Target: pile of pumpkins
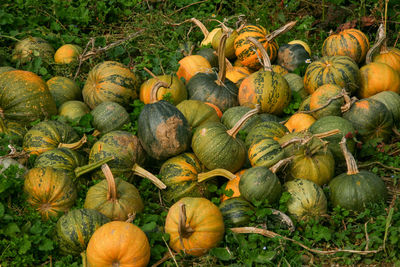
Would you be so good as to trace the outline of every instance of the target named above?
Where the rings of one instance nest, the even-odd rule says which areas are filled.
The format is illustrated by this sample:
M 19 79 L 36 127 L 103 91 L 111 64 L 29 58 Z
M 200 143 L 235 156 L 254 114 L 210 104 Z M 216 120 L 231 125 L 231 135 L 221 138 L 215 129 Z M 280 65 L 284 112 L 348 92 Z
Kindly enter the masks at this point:
M 135 175 L 149 179 L 160 189 L 164 202 L 170 205 L 164 229 L 170 236 L 169 246 L 175 251 L 197 256 L 203 255 L 222 240 L 226 226 L 247 226 L 256 204 L 261 202 L 276 203 L 284 191 L 289 191 L 288 214 L 297 220 L 309 220 L 327 213 L 327 198 L 321 186 L 328 186 L 331 205 L 361 212 L 369 204 L 387 200 L 387 189 L 381 178 L 370 172 L 358 169 L 353 155 L 356 145 L 374 138 L 389 141 L 400 118 L 400 50 L 386 46 L 385 34 L 381 31 L 375 45 L 370 50 L 368 38 L 356 28 L 329 35 L 322 47 L 322 57 L 311 62 L 311 50 L 305 42 L 296 40 L 279 47 L 274 39 L 294 26 L 294 21 L 272 33 L 257 25 L 244 25 L 237 29 L 230 29 L 224 25 L 209 32 L 199 20 L 191 19 L 206 35 L 195 55 L 183 56 L 177 74 L 154 76 L 141 84 L 136 74 L 119 62 L 105 61 L 95 66 L 88 74 L 83 90 L 67 77 L 55 77 L 46 82 L 34 73 L 0 66 L 0 115 L 1 132 L 22 137 L 24 151 L 37 156 L 34 167 L 26 173 L 24 187 L 30 204 L 46 219 L 58 217 L 57 234 L 61 250 L 67 254 L 77 255 L 86 251 L 85 261 L 91 266 L 122 264 L 145 267 L 150 259 L 150 247 L 146 235 L 130 221 L 146 204 L 136 187 L 130 182 Z M 64 45 L 56 51 L 43 39 L 31 37 L 16 44 L 12 59 L 27 62 L 35 55 L 63 65 L 79 60 L 82 49 L 75 45 Z M 86 140 L 67 123 L 49 119 L 54 114 L 75 121 L 90 112 L 93 116 L 96 139 L 87 157 L 79 151 Z M 128 111 L 131 103 L 138 98 L 146 104 L 139 115 L 137 136 L 120 128 L 131 120 Z M 76 184 L 83 175 L 102 181 L 88 189 L 83 209 L 73 209 L 78 192 Z M 279 117 L 290 103 L 293 91 L 302 96 L 303 102 L 298 112 L 288 118 Z M 207 189 L 209 184 L 223 184 L 228 178 L 219 208 L 209 200 L 212 195 Z M 148 157 L 162 165 L 157 177 L 142 167 Z M 292 72 L 302 64 L 307 66 L 304 78 Z M 29 129 L 30 121 L 42 121 Z M 347 172 L 342 171 L 343 164 L 347 164 Z

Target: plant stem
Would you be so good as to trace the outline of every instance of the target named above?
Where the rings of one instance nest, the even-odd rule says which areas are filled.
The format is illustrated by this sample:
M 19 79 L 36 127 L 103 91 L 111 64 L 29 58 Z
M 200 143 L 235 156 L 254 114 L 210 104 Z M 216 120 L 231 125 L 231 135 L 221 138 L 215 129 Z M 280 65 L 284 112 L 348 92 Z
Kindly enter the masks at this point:
M 215 169 L 207 172 L 199 173 L 197 177 L 198 177 L 198 182 L 202 182 L 207 180 L 213 177 L 217 176 L 221 176 L 226 178 L 230 180 L 236 178 L 236 175 L 227 170 L 223 169 Z

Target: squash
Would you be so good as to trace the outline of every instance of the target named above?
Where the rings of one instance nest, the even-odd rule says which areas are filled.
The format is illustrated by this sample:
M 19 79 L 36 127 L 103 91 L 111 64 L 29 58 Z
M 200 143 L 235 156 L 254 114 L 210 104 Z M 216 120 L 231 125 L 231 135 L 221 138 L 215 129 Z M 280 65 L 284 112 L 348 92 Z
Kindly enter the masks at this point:
M 0 74 L 1 74 L 8 71 L 16 70 L 16 69 L 10 66 L 4 66 L 0 67 Z
M 400 122 L 400 96 L 399 94 L 392 91 L 384 91 L 369 97 L 372 99 L 378 100 L 378 101 L 383 103 L 386 107 L 392 114 L 394 123 L 397 124 Z
M 226 193 L 223 193 L 221 197 L 221 202 L 223 202 L 228 199 L 240 196 L 239 185 L 240 178 L 243 173 L 244 173 L 245 169 L 239 171 L 235 174 L 236 176 L 235 178 L 228 181 L 225 186 L 224 189 L 225 192 L 232 190 L 233 194 L 231 196 L 227 196 Z
M 13 71 L 8 71 L 0 75 L 0 89 L 2 96 L 0 100 L 0 110 L 3 118 L 8 121 L 16 121 L 25 124 L 39 119 L 41 120 L 57 114 L 57 108 L 47 85 L 43 79 L 32 72 L 19 70 L 15 70 Z
M 92 109 L 101 103 L 106 101 L 110 101 L 118 103 L 127 108 L 137 97 L 139 86 L 139 80 L 137 77 L 129 68 L 118 62 L 112 61 L 104 61 L 104 62 L 97 64 L 89 73 L 82 91 L 84 102 Z
M 202 47 L 194 54 L 202 56 L 207 59 L 207 60 L 210 64 L 212 68 L 218 68 L 218 57 L 214 49 L 210 47 Z
M 171 206 L 166 217 L 165 232 L 170 235 L 169 245 L 174 251 L 178 252 L 182 251 L 187 254 L 195 256 L 201 256 L 207 253 L 211 248 L 216 247 L 223 238 L 225 229 L 224 224 L 223 217 L 218 207 L 216 206 L 210 201 L 204 198 L 197 198 L 185 197 L 180 200 Z
M 145 233 L 140 228 L 133 224 L 127 222 L 113 221 L 103 225 L 95 231 L 89 241 L 86 252 L 86 258 L 89 266 L 119 266 L 142 267 L 147 266 L 150 260 L 150 245 Z
M 41 215 L 43 220 L 47 220 L 50 218 L 56 218 L 62 213 L 68 211 L 73 205 L 77 197 L 77 191 L 71 177 L 67 172 L 49 167 L 41 167 L 37 168 L 33 168 L 28 171 L 25 176 L 24 189 L 28 196 L 26 201 L 35 208 Z
M 67 101 L 65 102 L 59 107 L 58 111 L 58 115 L 66 118 L 71 121 L 77 121 L 86 114 L 90 112 L 90 110 L 88 106 L 83 102 L 81 101 L 73 100 L 71 101 Z
M 374 56 L 373 57 L 373 62 L 379 63 L 383 63 L 388 65 L 398 72 L 400 76 L 400 51 L 398 48 L 392 47 L 382 47 L 379 54 Z
M 293 95 L 293 92 L 297 92 L 300 95 L 301 99 L 307 98 L 305 97 L 308 96 L 308 92 L 305 90 L 304 85 L 303 78 L 297 74 L 293 73 L 288 73 L 283 76 L 288 83 Z
M 346 146 L 346 140 L 344 137 L 340 144 L 343 153 L 346 160 L 348 170 L 347 173 L 343 173 L 336 177 L 329 183 L 330 197 L 330 201 L 334 207 L 339 206 L 346 209 L 356 211 L 362 211 L 369 205 L 376 203 L 385 202 L 387 195 L 387 189 L 385 184 L 381 178 L 374 173 L 364 170 L 359 171 L 355 160 L 351 153 L 348 150 Z
M 300 40 L 293 40 L 287 43 L 291 45 L 295 44 L 299 44 L 303 46 L 304 48 L 308 53 L 311 58 L 312 53 L 310 48 L 308 44 L 304 41 Z
M 130 122 L 130 117 L 128 113 L 124 107 L 119 104 L 115 102 L 105 101 L 96 106 L 91 112 L 91 114 L 93 117 L 92 126 L 102 134 L 106 134 L 107 133 L 115 130 L 119 130 L 126 124 Z
M 87 245 L 91 237 L 96 230 L 101 226 L 106 223 L 110 221 L 106 216 L 95 210 L 89 209 L 75 209 L 61 216 L 57 222 L 56 229 L 56 233 L 57 239 L 61 252 L 66 255 L 78 255 L 86 250 Z
M 53 59 L 55 51 L 53 47 L 45 40 L 41 38 L 37 37 L 27 37 L 16 44 L 12 52 L 12 56 L 11 60 L 14 62 L 26 63 L 32 61 L 34 57 L 40 57 L 44 62 L 50 63 Z
M 341 107 L 345 104 L 344 95 L 346 92 L 342 90 L 339 86 L 331 84 L 324 84 L 315 90 L 312 94 L 310 100 L 310 111 L 317 110 L 311 114 L 317 119 L 326 116 L 341 116 L 342 112 Z M 331 101 L 326 107 L 325 105 Z
M 0 117 L 0 133 L 2 133 L 13 137 L 14 141 L 15 141 L 19 144 L 23 142 L 22 141 L 27 131 L 26 126 L 20 123 L 11 121 L 6 121 Z
M 150 156 L 158 160 L 165 159 L 179 154 L 185 151 L 189 148 L 191 139 L 191 133 L 189 125 L 183 114 L 173 105 L 163 100 L 161 100 L 155 103 L 145 105 L 140 114 L 138 120 L 138 136 L 143 147 Z
M 234 59 L 235 57 L 235 50 L 234 43 L 236 39 L 238 36 L 238 32 L 235 30 L 226 27 L 225 25 L 221 24 L 222 28 L 222 31 L 217 31 L 213 37 L 211 44 L 214 49 L 214 50 L 218 51 L 220 46 L 222 45 L 225 48 L 224 51 L 225 56 L 229 59 Z M 225 33 L 229 33 L 225 43 L 221 44 L 221 41 L 222 37 Z
M 263 166 L 268 168 L 279 162 L 281 160 L 285 158 L 285 154 L 279 143 L 275 140 L 275 136 L 271 137 L 255 138 L 249 146 L 248 151 L 248 156 L 251 166 Z
M 252 71 L 246 67 L 242 66 L 227 66 L 226 74 L 226 78 L 236 84 L 237 87 L 240 87 L 242 80 L 252 73 Z
M 316 121 L 314 117 L 310 115 L 302 113 L 294 113 L 288 120 L 285 124 L 284 124 L 289 131 L 290 132 L 300 132 L 306 130 Z
M 177 76 L 181 81 L 183 77 L 185 83 L 187 84 L 192 77 L 198 73 L 213 73 L 213 71 L 211 65 L 208 61 L 207 59 L 202 56 L 198 55 L 190 55 L 181 59 L 178 63 L 179 63 L 179 67 L 177 72 L 176 73 Z
M 308 93 L 311 94 L 319 87 L 325 84 L 335 84 L 341 88 L 345 88 L 350 94 L 354 94 L 359 87 L 361 78 L 360 75 L 360 71 L 355 61 L 350 58 L 346 56 L 334 56 L 330 57 L 323 57 L 309 64 L 306 70 L 304 77 L 304 86 Z
M 52 96 L 53 97 L 56 104 L 57 108 L 61 106 L 64 102 L 74 100 L 80 100 L 82 97 L 81 89 L 79 87 L 74 81 L 68 78 L 59 76 L 55 76 L 47 81 L 47 85 Z
M 219 208 L 223 216 L 225 225 L 231 227 L 236 227 L 250 224 L 251 218 L 251 214 L 256 211 L 252 204 L 243 198 L 241 197 L 234 197 L 229 199 L 228 199 L 220 204 Z
M 342 31 L 337 34 L 333 34 L 326 38 L 322 46 L 322 56 L 347 56 L 353 59 L 356 63 L 361 64 L 365 59 L 367 53 L 369 49 L 369 42 L 367 37 L 364 33 L 359 30 L 355 29 L 347 29 Z
M 176 106 L 179 111 L 184 115 L 189 124 L 192 130 L 196 128 L 202 124 L 209 121 L 218 122 L 220 121 L 219 117 L 215 109 L 206 103 L 198 100 L 184 100 Z
M 221 122 L 228 128 L 232 128 L 245 114 L 251 110 L 251 108 L 250 107 L 242 106 L 236 106 L 228 109 L 224 112 L 222 117 L 221 118 Z M 240 130 L 241 131 L 246 134 L 254 127 L 263 121 L 260 119 L 258 114 L 253 116 L 244 124 L 243 125 Z
M 82 55 L 83 50 L 80 46 L 73 44 L 67 44 L 63 45 L 57 49 L 54 55 L 54 59 L 55 63 L 60 64 L 68 64 L 79 61 L 78 60 L 81 53 Z
M 283 67 L 289 71 L 293 71 L 301 65 L 307 63 L 307 61 L 310 61 L 310 55 L 301 44 L 286 44 L 280 47 L 279 47 L 277 59 L 277 64 Z
M 255 127 L 250 130 L 246 137 L 245 142 L 247 148 L 249 148 L 252 143 L 257 142 L 262 139 L 268 138 L 272 138 L 275 140 L 277 140 L 288 132 L 288 129 L 283 125 L 277 122 L 271 121 L 267 121 L 256 125 Z

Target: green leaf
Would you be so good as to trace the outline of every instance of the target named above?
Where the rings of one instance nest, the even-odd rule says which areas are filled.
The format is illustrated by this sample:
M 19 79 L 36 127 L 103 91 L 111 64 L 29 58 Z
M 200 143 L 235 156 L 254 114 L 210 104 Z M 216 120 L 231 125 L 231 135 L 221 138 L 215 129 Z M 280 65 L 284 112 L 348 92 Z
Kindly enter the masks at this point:
M 142 226 L 141 228 L 143 232 L 152 232 L 155 228 L 156 230 L 157 225 L 156 222 L 153 221 L 153 222 L 148 223 Z
M 274 258 L 276 256 L 276 252 L 274 251 L 267 251 L 267 252 L 260 254 L 255 258 L 255 262 L 260 263 L 271 263 L 271 262 Z
M 9 223 L 6 227 L 5 231 L 4 232 L 5 235 L 11 237 L 17 235 L 15 234 L 20 232 L 20 229 L 16 223 L 12 222 L 13 223 Z
M 20 254 L 24 254 L 28 251 L 29 251 L 31 247 L 31 243 L 28 239 L 24 239 L 20 244 L 19 251 L 18 253 Z
M 214 256 L 223 261 L 226 261 L 234 259 L 233 255 L 225 248 L 214 248 L 210 250 L 210 254 Z
M 1 202 L 0 205 L 0 218 L 4 216 L 5 210 L 5 208 L 3 204 Z
M 53 241 L 47 238 L 43 240 L 39 246 L 39 250 L 42 251 L 49 251 L 54 249 L 53 245 Z

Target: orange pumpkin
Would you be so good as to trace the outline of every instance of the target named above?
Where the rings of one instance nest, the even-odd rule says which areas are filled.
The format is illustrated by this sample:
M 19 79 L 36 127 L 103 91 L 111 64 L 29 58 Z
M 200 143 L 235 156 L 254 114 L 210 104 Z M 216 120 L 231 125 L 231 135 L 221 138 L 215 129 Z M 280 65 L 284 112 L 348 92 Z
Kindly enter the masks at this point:
M 300 132 L 306 130 L 316 121 L 314 117 L 310 115 L 301 113 L 296 113 L 291 116 L 288 121 L 284 124 L 290 132 Z
M 289 73 L 289 71 L 283 67 L 279 65 L 272 65 L 272 71 L 274 71 L 274 72 L 279 74 L 283 76 Z
M 82 52 L 82 48 L 76 45 L 72 44 L 66 44 L 57 49 L 57 50 L 54 55 L 54 59 L 55 63 L 62 64 L 68 64 L 72 62 L 76 62 L 77 61 L 79 56 Z
M 176 74 L 180 80 L 183 77 L 186 83 L 196 74 L 199 73 L 212 73 L 212 69 L 211 65 L 206 58 L 203 57 L 199 55 L 190 55 L 183 58 L 179 61 L 180 66 Z
M 86 258 L 89 265 L 94 267 L 119 266 L 140 267 L 145 266 L 149 263 L 150 257 L 150 246 L 145 233 L 138 227 L 132 223 L 117 221 L 113 221 L 103 225 L 95 231 L 89 241 L 86 252 Z
M 212 248 L 217 246 L 224 236 L 224 224 L 223 217 L 218 207 L 208 200 L 204 198 L 200 198 L 184 197 L 173 205 L 170 208 L 166 218 L 165 230 L 170 236 L 170 240 L 169 245 L 174 251 L 178 252 L 183 251 L 187 254 L 195 256 L 201 256 L 207 253 Z
M 252 73 L 247 67 L 241 66 L 234 66 L 230 67 L 227 67 L 226 76 L 226 78 L 233 82 L 239 87 L 242 80 Z
M 374 56 L 373 58 L 373 62 L 384 63 L 388 65 L 398 72 L 400 75 L 400 50 L 396 48 L 392 47 L 384 47 L 380 52 L 379 54 Z
M 228 196 L 224 194 L 221 197 L 221 202 L 231 198 L 238 197 L 240 196 L 239 185 L 240 178 L 242 174 L 243 174 L 245 170 L 241 170 L 235 174 L 236 176 L 237 177 L 233 179 L 228 181 L 225 187 L 225 191 L 227 191 L 232 190 L 233 192 L 232 196 Z

